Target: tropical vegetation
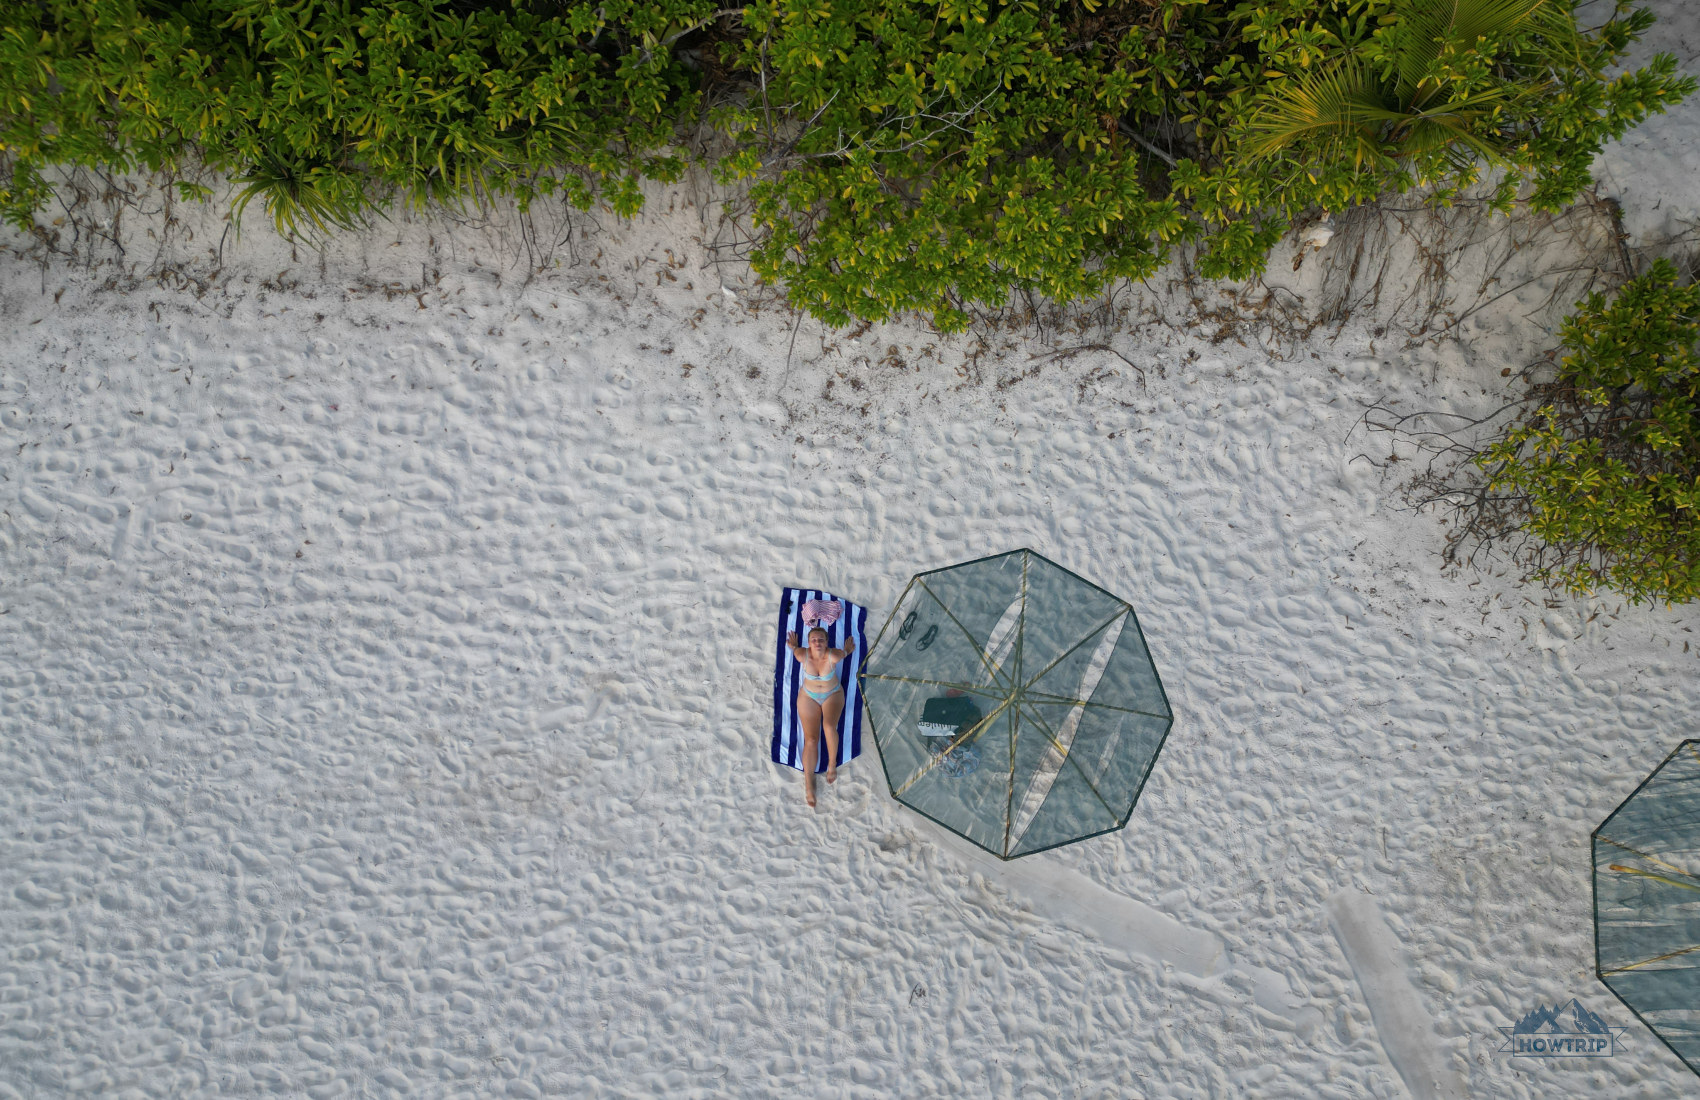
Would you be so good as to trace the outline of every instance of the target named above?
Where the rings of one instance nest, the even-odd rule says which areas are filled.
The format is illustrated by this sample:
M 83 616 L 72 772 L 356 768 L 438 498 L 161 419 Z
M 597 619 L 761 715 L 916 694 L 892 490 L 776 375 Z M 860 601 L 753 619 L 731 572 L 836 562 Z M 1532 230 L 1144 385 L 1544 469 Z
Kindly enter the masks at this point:
M 1492 512 L 1500 538 L 1519 530 L 1536 536 L 1528 556 L 1535 577 L 1576 594 L 1611 589 L 1635 601 L 1685 602 L 1700 595 L 1700 285 L 1683 283 L 1671 262 L 1659 259 L 1645 275 L 1630 280 L 1613 296 L 1594 293 L 1563 326 L 1560 335 L 1568 352 L 1552 378 L 1537 385 L 1525 412 L 1473 460 L 1485 478 L 1485 494 L 1477 499 Z
M 746 190 L 754 267 L 811 313 L 835 324 L 921 310 L 947 329 L 1020 293 L 1070 300 L 1157 270 L 1179 242 L 1195 246 L 1206 277 L 1250 277 L 1299 218 L 1420 186 L 1441 202 L 1493 172 L 1496 204 L 1558 208 L 1575 198 L 1601 145 L 1693 89 L 1664 54 L 1637 71 L 1605 75 L 1652 19 L 1620 2 L 1595 27 L 1579 29 L 1568 0 L 758 0 L 722 9 L 707 0 L 388 0 L 30 0 L 0 12 L 0 215 L 27 231 L 54 195 L 54 172 L 76 166 L 171 173 L 185 193 L 210 198 L 186 169 L 202 165 L 232 178 L 237 216 L 257 199 L 285 233 L 325 234 L 396 204 L 563 201 L 635 213 L 646 181 L 674 181 L 695 161 Z

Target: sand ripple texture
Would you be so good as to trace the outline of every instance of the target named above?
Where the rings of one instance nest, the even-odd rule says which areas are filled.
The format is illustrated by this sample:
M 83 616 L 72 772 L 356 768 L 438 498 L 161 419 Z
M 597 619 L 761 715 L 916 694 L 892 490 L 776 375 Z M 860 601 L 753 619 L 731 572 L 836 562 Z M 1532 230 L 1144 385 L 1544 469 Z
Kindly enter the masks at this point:
M 439 301 L 233 292 L 219 309 L 185 294 L 40 293 L 35 267 L 5 274 L 0 444 L 0 1096 L 598 1096 L 1397 1097 L 1405 1094 L 1324 908 L 1343 889 L 1370 894 L 1408 955 L 1403 965 L 1455 1073 L 1480 1097 L 1678 1096 L 1693 1080 L 1638 1026 L 1612 1061 L 1525 1066 L 1494 1053 L 1499 1024 L 1576 995 L 1615 1024 L 1634 1024 L 1592 979 L 1587 833 L 1683 735 L 1697 698 L 1690 615 L 1543 600 L 1502 577 L 1438 575 L 1436 520 L 1404 511 L 1379 443 L 1352 429 L 1370 397 L 1441 401 L 1501 365 L 1489 354 L 1439 380 L 1429 361 L 1375 354 L 1362 334 L 1297 362 L 1273 363 L 1251 349 L 1117 336 L 1126 358 L 1085 353 L 1032 370 L 1024 353 L 965 360 L 961 345 L 804 332 L 787 367 L 791 320 L 712 289 L 626 301 L 543 282 L 513 294 L 471 275 Z M 771 625 L 781 584 L 821 584 L 885 611 L 912 571 L 1028 545 L 1134 602 L 1179 719 L 1128 830 L 1041 856 L 1222 940 L 1236 966 L 1211 978 L 1182 973 L 1047 919 L 1041 900 L 987 879 L 887 797 L 870 753 L 804 813 L 795 776 L 767 763 Z M 1319 1025 L 1273 1010 L 1246 974 L 1261 974 Z

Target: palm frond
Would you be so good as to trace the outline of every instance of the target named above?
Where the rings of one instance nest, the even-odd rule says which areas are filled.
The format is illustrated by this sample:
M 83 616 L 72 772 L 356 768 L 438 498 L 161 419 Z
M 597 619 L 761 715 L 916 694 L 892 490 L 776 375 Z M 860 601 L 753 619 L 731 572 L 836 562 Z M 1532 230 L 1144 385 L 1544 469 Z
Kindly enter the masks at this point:
M 1406 104 L 1417 105 L 1425 94 L 1424 82 L 1432 83 L 1434 66 L 1447 42 L 1469 46 L 1481 38 L 1497 40 L 1527 29 L 1537 31 L 1554 53 L 1574 62 L 1582 57 L 1583 42 L 1568 0 L 1403 0 L 1395 6 L 1393 32 L 1397 95 Z M 1432 85 L 1425 93 L 1431 95 L 1440 90 Z
M 1450 140 L 1469 142 L 1486 141 L 1486 136 L 1475 129 L 1475 124 L 1495 109 L 1509 102 L 1510 96 L 1503 88 L 1489 88 L 1471 95 L 1402 114 L 1402 126 L 1395 131 L 1394 140 L 1402 149 L 1411 147 L 1410 134 L 1421 128 L 1431 133 L 1448 132 L 1454 136 Z M 1492 154 L 1492 158 L 1502 158 L 1496 149 Z M 1483 144 L 1483 150 L 1494 148 L 1489 144 Z
M 1503 165 L 1506 161 L 1503 151 L 1472 128 L 1473 115 L 1438 113 L 1413 119 L 1395 144 L 1395 155 L 1402 159 L 1419 159 L 1439 155 L 1452 172 L 1463 172 L 1471 167 L 1477 159 L 1490 165 Z
M 1405 117 L 1388 106 L 1383 89 L 1364 64 L 1352 57 L 1311 75 L 1301 77 L 1267 91 L 1261 98 L 1250 127 L 1253 136 L 1246 147 L 1252 159 L 1267 158 L 1295 145 L 1306 144 L 1329 156 L 1350 150 L 1357 162 L 1383 158 L 1380 135 L 1386 124 Z
M 1527 30 L 1536 32 L 1557 52 L 1573 60 L 1580 60 L 1583 43 L 1573 12 L 1573 0 L 1458 0 L 1454 29 L 1457 39 L 1466 44 L 1475 42 L 1480 37 L 1501 37 Z

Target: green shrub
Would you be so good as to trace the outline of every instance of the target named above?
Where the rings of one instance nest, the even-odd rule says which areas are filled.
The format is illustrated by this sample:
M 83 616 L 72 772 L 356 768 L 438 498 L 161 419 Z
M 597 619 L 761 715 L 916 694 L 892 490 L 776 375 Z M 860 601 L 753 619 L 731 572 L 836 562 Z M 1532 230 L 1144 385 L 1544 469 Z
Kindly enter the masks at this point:
M 1562 360 L 1556 379 L 1537 390 L 1538 409 L 1512 424 L 1503 437 L 1475 459 L 1500 507 L 1509 502 L 1521 527 L 1540 541 L 1532 557 L 1537 578 L 1580 594 L 1611 588 L 1635 601 L 1688 601 L 1700 594 L 1700 292 L 1700 285 L 1681 285 L 1675 267 L 1662 259 L 1645 275 L 1627 282 L 1612 300 L 1594 293 L 1564 325 L 1560 336 L 1571 353 Z
M 1489 165 L 1503 172 L 1501 206 L 1523 185 L 1543 209 L 1572 201 L 1600 145 L 1693 89 L 1668 56 L 1609 81 L 1602 73 L 1652 21 L 1620 2 L 1604 25 L 1583 34 L 1561 0 L 763 0 L 724 10 L 705 0 L 606 0 L 600 3 L 455 0 L 296 0 L 33 0 L 0 10 L 0 215 L 26 230 L 52 193 L 45 173 L 52 164 L 175 171 L 198 161 L 235 178 L 237 213 L 257 197 L 284 230 L 323 232 L 356 223 L 397 196 L 415 203 L 561 193 L 580 208 L 600 199 L 624 216 L 640 208 L 642 180 L 678 178 L 685 134 L 707 138 L 722 179 L 749 179 L 756 271 L 786 285 L 796 304 L 834 324 L 924 310 L 943 328 L 961 328 L 972 309 L 1025 293 L 1069 301 L 1158 269 L 1176 241 L 1200 241 L 1206 277 L 1249 277 L 1299 216 L 1423 184 L 1451 196 Z
M 689 73 L 660 41 L 715 10 L 703 0 L 607 0 L 598 4 L 452 3 L 445 0 L 393 0 L 380 6 L 358 6 L 348 0 L 305 0 L 288 6 L 268 0 L 44 0 L 9 5 L 0 25 L 0 145 L 10 176 L 0 186 L 0 214 L 25 229 L 50 192 L 41 171 L 52 164 L 177 171 L 191 156 L 238 179 L 238 209 L 258 196 L 285 230 L 347 226 L 395 193 L 414 204 L 508 194 L 522 202 L 558 191 L 583 208 L 599 193 L 622 215 L 638 210 L 640 178 L 676 179 L 685 163 L 662 150 L 674 140 L 677 122 L 698 110 Z
M 901 310 L 929 310 L 942 328 L 960 327 L 969 303 L 1001 304 L 1015 288 L 1066 300 L 1094 293 L 1112 279 L 1149 275 L 1165 259 L 1162 244 L 1185 230 L 1181 206 L 1151 174 L 1147 153 L 1124 131 L 1126 120 L 1161 112 L 1163 98 L 1149 68 L 1148 6 L 1009 4 L 859 0 L 827 6 L 757 0 L 745 11 L 743 39 L 726 47 L 726 63 L 764 91 L 743 108 L 720 111 L 714 121 L 740 138 L 739 152 L 722 164 L 728 175 L 760 174 L 751 194 L 757 226 L 766 234 L 752 257 L 757 272 L 785 283 L 793 301 L 830 322 L 886 318 Z M 806 123 L 793 133 L 773 125 L 778 115 Z
M 1256 44 L 1256 58 L 1221 79 L 1200 120 L 1201 132 L 1212 135 L 1211 154 L 1177 171 L 1177 188 L 1205 224 L 1250 223 L 1239 235 L 1213 232 L 1199 269 L 1209 277 L 1243 278 L 1261 271 L 1269 245 L 1308 209 L 1336 210 L 1417 186 L 1430 188 L 1436 201 L 1449 202 L 1491 167 L 1500 173 L 1493 206 L 1506 210 L 1524 187 L 1535 210 L 1556 210 L 1573 201 L 1590 180 L 1589 167 L 1604 144 L 1693 91 L 1695 80 L 1675 77 L 1675 58 L 1661 53 L 1645 68 L 1607 80 L 1603 73 L 1653 24 L 1652 16 L 1619 0 L 1608 20 L 1586 33 L 1579 30 L 1569 3 L 1555 0 L 1270 0 L 1233 9 L 1242 39 Z
M 1066 301 L 1157 269 L 1175 240 L 1204 240 L 1201 271 L 1209 277 L 1243 278 L 1261 271 L 1269 251 L 1304 211 L 1337 209 L 1420 184 L 1438 187 L 1443 198 L 1474 182 L 1483 164 L 1502 169 L 1501 206 L 1526 182 L 1542 208 L 1562 207 L 1588 183 L 1588 165 L 1603 143 L 1693 89 L 1669 56 L 1610 81 L 1601 74 L 1652 21 L 1620 4 L 1604 26 L 1582 35 L 1568 9 L 1548 0 L 1275 0 L 1234 5 L 1191 0 L 987 4 L 973 0 L 844 0 L 830 5 L 757 0 L 745 11 L 742 39 L 725 47 L 724 61 L 758 90 L 742 108 L 722 110 L 715 121 L 739 137 L 739 150 L 721 163 L 725 176 L 757 176 L 751 198 L 762 237 L 752 259 L 760 274 L 784 282 L 799 305 L 834 323 L 928 309 L 942 327 L 959 327 L 971 303 L 1001 304 L 1012 291 L 1030 291 Z
M 1650 69 L 1605 88 L 1597 60 L 1609 61 L 1649 17 L 1640 14 L 1604 30 L 1585 46 L 1570 10 L 1545 0 L 1398 0 L 1314 4 L 1301 0 L 1279 0 L 1251 11 L 1242 35 L 1258 46 L 1252 74 L 1242 61 L 1238 80 L 1225 80 L 1206 120 L 1217 156 L 1190 161 L 1178 175 L 1198 217 L 1215 222 L 1248 222 L 1257 229 L 1218 236 L 1201 260 L 1204 274 L 1241 279 L 1261 271 L 1268 244 L 1289 228 L 1293 216 L 1310 209 L 1333 211 L 1422 185 L 1443 203 L 1474 182 L 1485 165 L 1503 170 L 1495 204 L 1503 209 L 1529 174 L 1553 166 L 1524 141 L 1544 120 L 1541 107 L 1558 71 L 1616 105 L 1635 103 L 1674 72 L 1674 59 L 1661 58 Z M 1581 163 L 1566 203 L 1586 181 L 1586 167 L 1602 141 L 1639 120 L 1623 109 L 1581 117 L 1571 145 L 1557 149 L 1557 160 Z

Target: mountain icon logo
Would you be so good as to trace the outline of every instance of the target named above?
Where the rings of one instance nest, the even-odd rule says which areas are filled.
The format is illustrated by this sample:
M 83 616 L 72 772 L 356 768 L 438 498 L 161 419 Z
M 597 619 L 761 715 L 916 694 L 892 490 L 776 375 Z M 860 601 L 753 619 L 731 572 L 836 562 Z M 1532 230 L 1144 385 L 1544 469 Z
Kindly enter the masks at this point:
M 1539 1005 L 1513 1025 L 1512 1034 L 1609 1034 L 1609 1028 L 1602 1019 L 1573 998 L 1569 1004 L 1549 1009 Z

